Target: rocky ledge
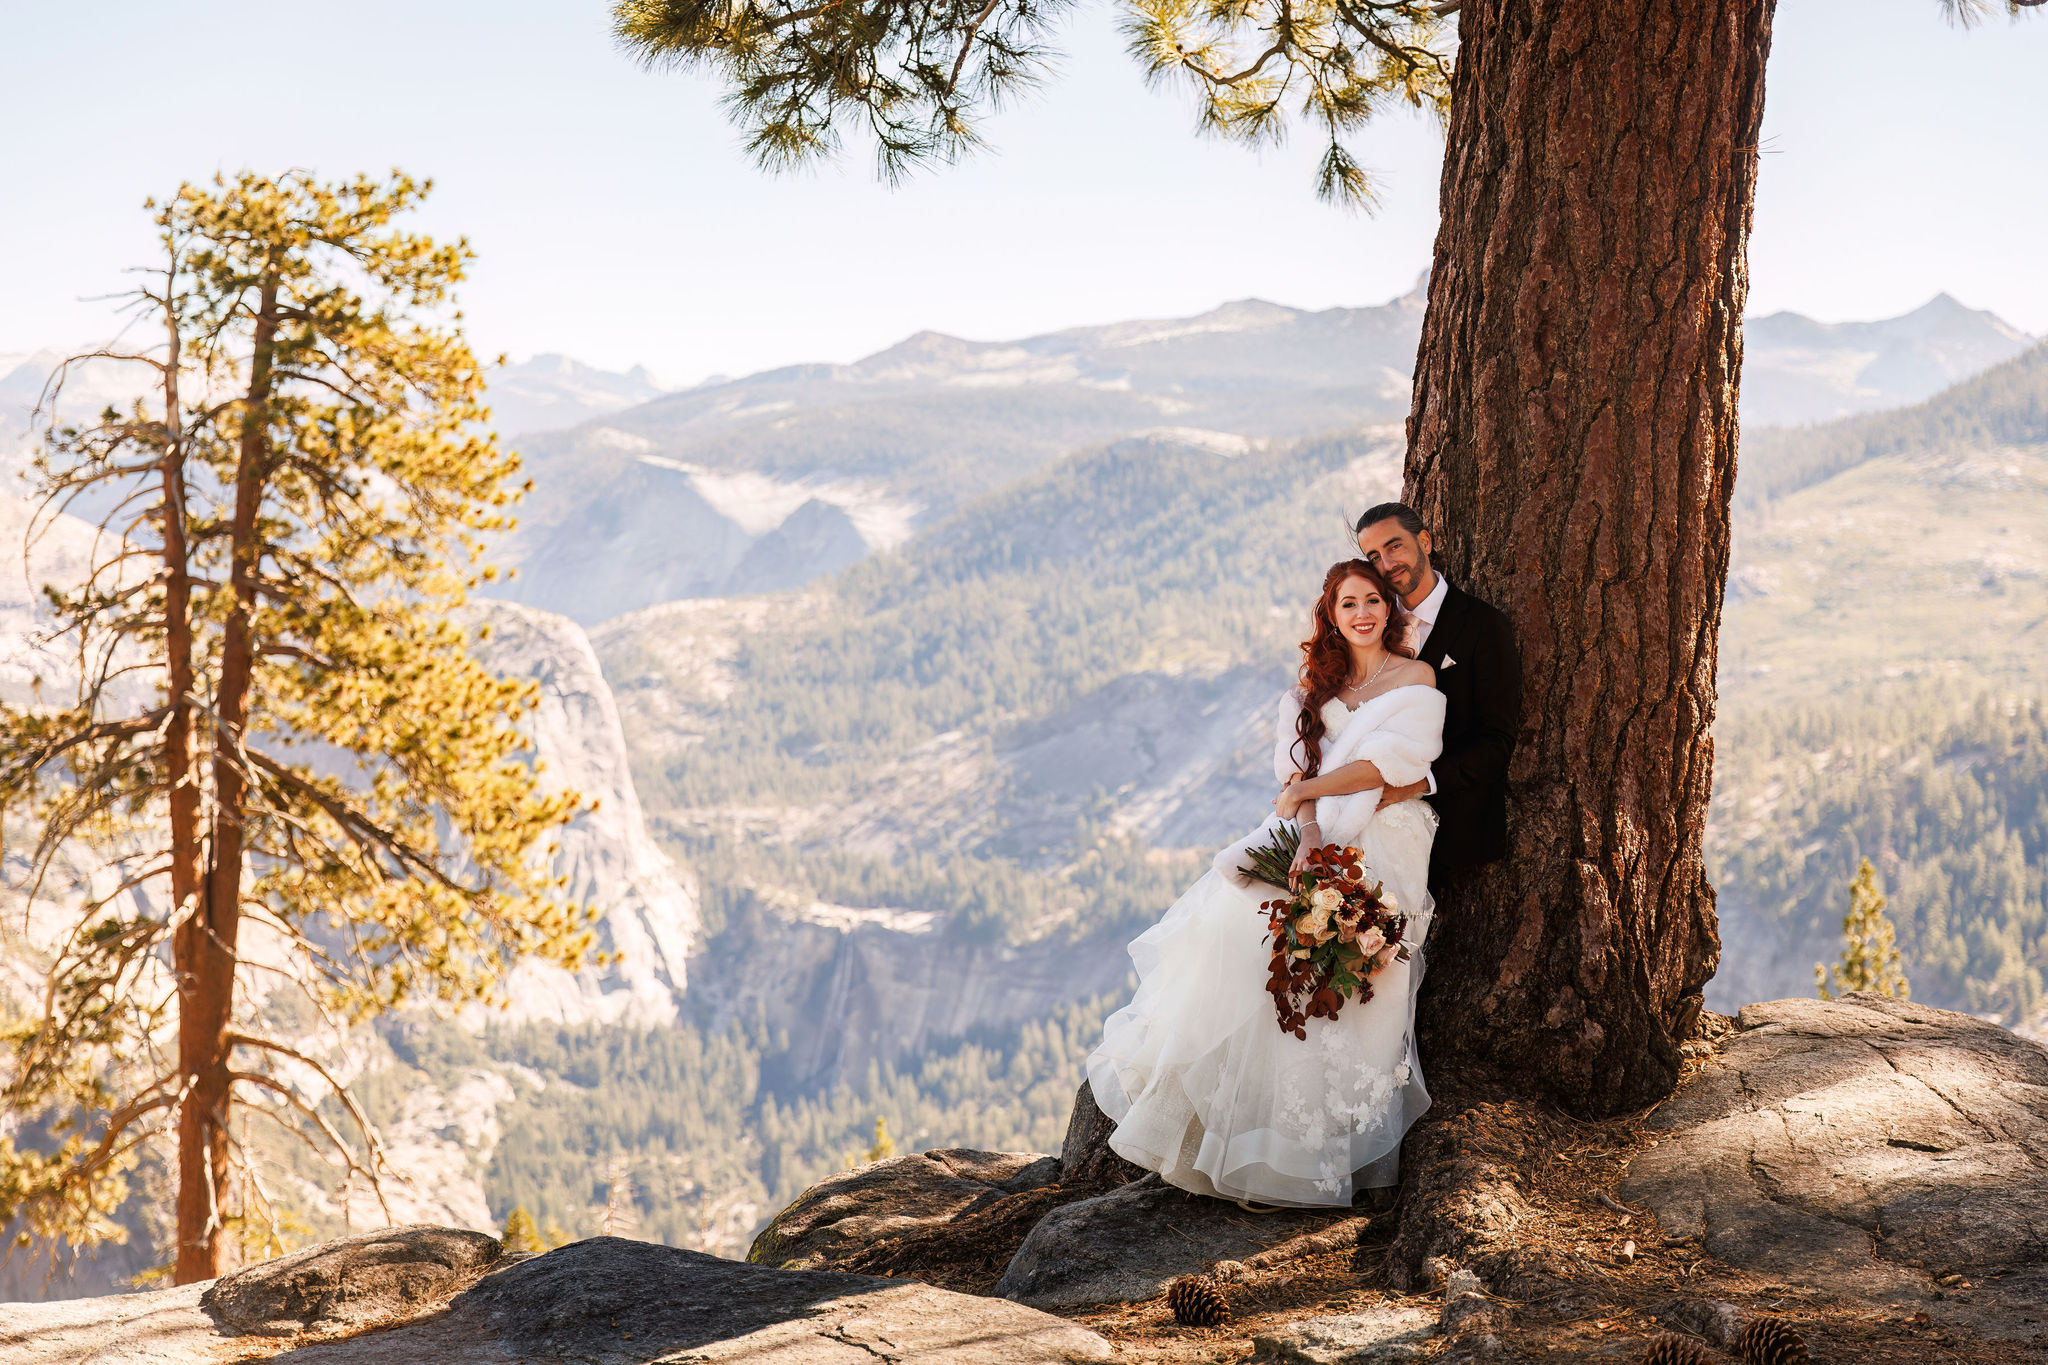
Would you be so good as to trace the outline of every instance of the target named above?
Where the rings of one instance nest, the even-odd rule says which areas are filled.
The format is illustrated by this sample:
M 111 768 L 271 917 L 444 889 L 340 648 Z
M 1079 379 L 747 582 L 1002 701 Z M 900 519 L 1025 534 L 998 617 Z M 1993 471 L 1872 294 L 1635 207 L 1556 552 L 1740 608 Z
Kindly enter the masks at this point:
M 1875 1306 L 1903 1306 L 1998 1337 L 2032 1338 L 2048 1329 L 2048 1051 L 2006 1030 L 1965 1015 L 1859 994 L 1837 1002 L 1792 999 L 1747 1006 L 1715 1061 L 1644 1124 L 1654 1143 L 1634 1159 L 1622 1198 L 1653 1210 L 1666 1234 L 1694 1242 L 1719 1261 Z
M 1249 1361 L 1309 1365 L 1520 1358 L 1629 1361 L 1658 1334 L 1691 1336 L 1727 1354 L 1752 1319 L 1773 1316 L 1821 1358 L 1877 1365 L 2048 1358 L 2048 1052 L 2000 1028 L 1960 1015 L 1871 996 L 1832 1002 L 1784 1000 L 1706 1019 L 1678 1094 L 1647 1113 L 1589 1124 L 1521 1099 L 1438 1085 L 1439 1105 L 1409 1136 L 1400 1205 L 1385 1212 L 1254 1212 L 1181 1194 L 1117 1161 L 1102 1144 L 1106 1126 L 1084 1087 L 1061 1155 L 932 1151 L 840 1174 L 807 1192 L 760 1235 L 751 1264 L 607 1237 L 520 1259 L 479 1234 L 418 1227 L 365 1235 L 254 1267 L 207 1286 L 63 1303 L 0 1305 L 0 1365 L 166 1365 L 278 1356 L 341 1365 L 427 1360 L 479 1365 L 578 1361 L 609 1365 L 755 1360 L 794 1365 Z M 1186 1272 L 1212 1275 L 1232 1317 L 1209 1327 L 1176 1326 L 1163 1301 L 1166 1284 Z
M 769 1360 L 779 1365 L 1058 1365 L 1109 1360 L 1110 1345 L 1093 1331 L 1027 1307 L 907 1282 L 836 1273 L 779 1270 L 616 1237 L 591 1239 L 536 1257 L 507 1257 L 489 1237 L 443 1229 L 410 1227 L 345 1239 L 203 1285 L 102 1299 L 0 1306 L 0 1365 L 163 1365 L 240 1360 L 256 1355 L 314 1365 L 387 1365 L 431 1361 L 441 1365 L 627 1365 Z
M 1916 1359 L 1937 1345 L 1974 1359 L 2048 1359 L 2048 1051 L 1973 1017 L 1871 995 L 1835 1001 L 1783 1000 L 1704 1020 L 1679 1093 L 1650 1111 L 1596 1125 L 1511 1097 L 1447 1085 L 1405 1148 L 1402 1202 L 1387 1213 L 1249 1213 L 1225 1202 L 1190 1198 L 1115 1162 L 1101 1145 L 1106 1127 L 1084 1086 L 1060 1161 L 1009 1153 L 993 1168 L 1008 1183 L 933 1200 L 927 1158 L 902 1158 L 825 1182 L 773 1223 L 754 1253 L 772 1258 L 784 1237 L 808 1250 L 807 1266 L 894 1272 L 1057 1311 L 1119 1339 L 1119 1359 L 1358 1362 L 1419 1357 L 1470 1358 L 1528 1350 L 1610 1358 L 1672 1330 L 1732 1350 L 1739 1327 L 1757 1315 L 1780 1316 L 1811 1340 L 1881 1358 Z M 1161 1299 L 1172 1277 L 1212 1273 L 1233 1301 L 1237 1324 L 1212 1330 L 1174 1327 Z M 816 1234 L 825 1212 L 840 1226 L 875 1230 L 828 1253 Z M 949 1152 L 929 1158 L 956 1176 L 995 1155 Z

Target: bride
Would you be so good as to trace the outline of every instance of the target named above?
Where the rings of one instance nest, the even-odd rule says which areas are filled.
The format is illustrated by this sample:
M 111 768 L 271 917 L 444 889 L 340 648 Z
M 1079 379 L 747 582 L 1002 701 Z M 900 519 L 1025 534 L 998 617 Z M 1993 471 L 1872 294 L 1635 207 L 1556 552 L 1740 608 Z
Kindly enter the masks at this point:
M 1265 824 L 1218 855 L 1213 866 L 1130 950 L 1140 981 L 1132 1002 L 1109 1018 L 1086 1068 L 1096 1102 L 1116 1124 L 1109 1147 L 1181 1188 L 1203 1194 L 1292 1206 L 1349 1205 L 1355 1191 L 1395 1185 L 1401 1138 L 1429 1105 L 1413 1044 L 1413 1009 L 1432 903 L 1425 884 L 1437 817 L 1421 800 L 1377 807 L 1382 785 L 1420 782 L 1441 748 L 1444 702 L 1431 669 L 1406 650 L 1407 617 L 1377 568 L 1360 559 L 1332 565 L 1317 600 L 1297 686 L 1280 703 L 1274 769 L 1284 788 Z M 1280 894 L 1239 869 L 1291 817 L 1302 832 L 1297 874 L 1309 849 L 1326 844 L 1352 845 L 1409 923 L 1404 937 L 1413 955 L 1372 977 L 1373 998 L 1347 1001 L 1337 1019 L 1309 1019 L 1305 1042 L 1280 1030 L 1266 985 L 1270 952 L 1263 901 Z

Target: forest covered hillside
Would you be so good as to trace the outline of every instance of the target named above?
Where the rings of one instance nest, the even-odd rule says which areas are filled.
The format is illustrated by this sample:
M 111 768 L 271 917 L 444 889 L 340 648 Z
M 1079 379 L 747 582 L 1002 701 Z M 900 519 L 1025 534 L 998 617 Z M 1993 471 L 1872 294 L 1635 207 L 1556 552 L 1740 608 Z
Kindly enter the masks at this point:
M 800 594 L 745 603 L 678 603 L 612 621 L 594 636 L 636 754 L 636 777 L 657 825 L 698 859 L 774 857 L 778 877 L 817 876 L 819 894 L 885 896 L 1028 939 L 1049 922 L 1022 891 L 1033 873 L 1070 867 L 1094 839 L 1133 838 L 1156 855 L 1222 843 L 1261 790 L 1262 705 L 1286 678 L 1305 588 L 1346 547 L 1341 512 L 1398 487 L 1397 431 L 1280 446 L 1248 461 L 1166 438 L 1126 441 L 1073 457 L 955 515 L 904 548 Z M 2041 677 L 2043 576 L 2048 574 L 2048 415 L 2028 418 L 2048 388 L 2044 347 L 1917 408 L 1808 433 L 1819 448 L 1860 440 L 1871 452 L 1741 515 L 1722 647 L 1724 807 L 1771 780 L 1749 764 L 1777 717 L 1817 707 L 1846 718 L 1851 697 L 1883 711 L 1899 695 L 1955 712 L 1926 726 L 1930 746 L 1986 695 L 2023 695 Z M 909 876 L 920 857 L 1005 871 L 970 907 Z M 1934 1003 L 1969 1004 L 1959 978 Z M 1748 893 L 1730 884 L 1731 909 L 1746 913 Z
M 1398 429 L 1274 445 L 1252 460 L 1162 436 L 1115 443 L 1068 457 L 935 525 L 899 550 L 796 593 L 660 605 L 594 631 L 656 837 L 702 880 L 706 924 L 679 1046 L 719 1051 L 751 1099 L 722 1107 L 732 1179 L 764 1210 L 869 1143 L 878 1117 L 908 1146 L 1047 1144 L 1097 1019 L 1121 997 L 1121 949 L 1264 801 L 1265 729 L 1300 629 L 1305 584 L 1348 547 L 1334 505 L 1355 506 L 1398 487 Z M 1742 511 L 1725 626 L 1716 798 L 1708 848 L 1723 913 L 1724 958 L 1709 998 L 1719 1007 L 1812 990 L 1812 964 L 1836 953 L 1848 878 L 1865 855 L 1881 870 L 1917 999 L 2017 1022 L 2041 1008 L 2048 944 L 2048 711 L 2042 704 L 2048 528 L 2048 422 L 2027 423 L 2048 376 L 2036 351 L 1921 406 L 1806 433 L 1821 450 L 1855 439 L 1869 450 Z M 643 1115 L 636 1170 L 673 1159 L 658 1118 L 694 1104 L 643 1093 L 620 1069 L 590 1068 L 578 1105 Z M 596 1196 L 562 1184 L 567 1156 L 539 1170 L 500 1160 L 492 1197 L 590 1217 Z M 648 1220 L 687 1225 L 694 1203 L 658 1180 L 636 1186 Z M 558 1133 L 540 1092 L 508 1119 Z M 559 1035 L 561 1047 L 606 1047 L 594 1036 Z M 591 1151 L 613 1140 L 587 1119 Z
M 878 1118 L 906 1145 L 1048 1146 L 1098 1019 L 1123 990 L 1122 947 L 1263 804 L 1270 703 L 1288 677 L 1307 587 L 1348 546 L 1341 514 L 1399 488 L 1399 428 L 1271 444 L 1250 458 L 1182 433 L 1119 440 L 1058 459 L 836 576 L 778 595 L 663 603 L 594 629 L 653 833 L 702 886 L 705 937 L 678 1032 L 633 1043 L 573 1032 L 483 1039 L 485 1049 L 551 1076 L 578 1049 L 679 1049 L 674 1079 L 649 1088 L 629 1064 L 581 1067 L 589 1089 L 526 1091 L 505 1113 L 555 1158 L 493 1157 L 492 1198 L 589 1221 L 601 1199 L 574 1171 L 573 1150 L 617 1151 L 650 1228 L 737 1227 L 742 1208 L 658 1175 L 663 1165 L 718 1154 L 725 1186 L 764 1212 L 869 1144 Z M 2048 492 L 2048 367 L 2038 349 L 1911 409 L 1758 439 L 1744 476 L 1794 472 L 1741 510 L 1723 642 L 1717 795 L 1708 848 L 1721 898 L 1725 950 L 1713 1004 L 1811 992 L 1812 963 L 1835 953 L 1848 876 L 1870 855 L 1890 894 L 1917 999 L 2019 1021 L 2040 1006 L 2048 954 L 2048 715 L 2041 706 Z M 711 1122 L 723 1136 L 677 1140 Z
M 563 1235 L 627 1228 L 636 1235 L 738 1255 L 762 1220 L 817 1178 L 893 1141 L 903 1146 L 1054 1147 L 1086 1052 L 1126 989 L 1124 947 L 1264 805 L 1271 705 L 1289 676 L 1309 594 L 1324 565 L 1350 552 L 1345 516 L 1400 487 L 1399 425 L 1293 437 L 1167 427 L 1056 449 L 1076 429 L 1057 417 L 1037 453 L 961 455 L 977 471 L 879 541 L 845 545 L 839 571 L 765 592 L 663 601 L 604 619 L 588 633 L 603 679 L 563 671 L 581 636 L 571 624 L 510 607 L 501 665 L 543 680 L 560 713 L 558 749 L 613 703 L 632 782 L 608 800 L 617 816 L 631 794 L 687 897 L 663 880 L 634 818 L 591 845 L 647 908 L 675 902 L 687 964 L 656 933 L 616 977 L 647 1010 L 569 1009 L 538 997 L 501 1020 L 394 1020 L 364 1066 L 365 1103 L 405 1139 L 429 1192 L 500 1221 L 520 1206 Z M 1810 992 L 1812 963 L 1834 953 L 1849 874 L 1868 855 L 1887 888 L 1916 999 L 2019 1022 L 2048 1000 L 2048 716 L 2039 700 L 2048 659 L 2048 349 L 2038 348 L 1912 407 L 1812 428 L 1753 433 L 1746 443 L 1724 635 L 1716 797 L 1708 843 L 1725 939 L 1713 1005 Z M 875 370 L 877 384 L 943 381 L 1038 363 L 924 340 Z M 708 487 L 734 507 L 791 497 L 765 445 Z M 797 479 L 873 514 L 866 488 Z M 594 560 L 619 547 L 596 526 L 587 547 Z M 1224 345 L 1222 331 L 1155 343 Z
M 1708 846 L 1724 917 L 1724 956 L 1716 987 L 1722 1001 L 1762 998 L 1810 990 L 1812 961 L 1836 952 L 1845 883 L 1866 855 L 1884 877 L 1916 999 L 2018 1023 L 2038 1014 L 2048 973 L 2048 779 L 2042 756 L 2048 676 L 2048 347 L 2038 347 L 1919 406 L 1804 433 L 1767 433 L 1745 445 L 1743 479 L 1792 466 L 1804 471 L 1769 499 L 1742 499 L 1722 640 L 1715 805 Z

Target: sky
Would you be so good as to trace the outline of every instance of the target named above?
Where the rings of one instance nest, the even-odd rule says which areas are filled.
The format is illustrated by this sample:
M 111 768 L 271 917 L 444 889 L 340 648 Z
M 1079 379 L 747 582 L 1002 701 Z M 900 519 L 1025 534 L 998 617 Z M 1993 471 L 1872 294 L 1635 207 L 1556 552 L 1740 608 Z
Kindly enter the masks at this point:
M 1130 318 L 1183 316 L 1248 296 L 1310 309 L 1378 303 L 1410 289 L 1427 263 L 1435 231 L 1441 136 L 1428 118 L 1396 115 L 1355 143 L 1381 185 L 1381 209 L 1367 217 L 1320 204 L 1312 193 L 1313 135 L 1262 153 L 1197 137 L 1186 97 L 1145 87 L 1102 0 L 1078 6 L 1058 74 L 1040 92 L 985 125 L 994 150 L 888 188 L 858 147 L 839 166 L 773 178 L 748 162 L 707 78 L 640 70 L 612 42 L 605 0 L 177 0 L 106 0 L 89 7 L 0 1 L 0 260 L 0 353 L 79 344 L 108 332 L 108 295 L 153 251 L 143 199 L 220 170 L 306 168 L 331 177 L 398 167 L 437 181 L 422 227 L 469 238 L 480 258 L 462 297 L 472 340 L 485 354 L 563 352 L 611 369 L 641 363 L 672 385 L 805 360 L 852 361 L 924 328 L 990 340 Z M 1752 261 L 1751 312 L 1791 309 L 1828 321 L 1896 316 L 1944 290 L 2037 335 L 2048 333 L 2048 17 L 1950 28 L 1936 0 L 1780 0 L 1769 77 Z

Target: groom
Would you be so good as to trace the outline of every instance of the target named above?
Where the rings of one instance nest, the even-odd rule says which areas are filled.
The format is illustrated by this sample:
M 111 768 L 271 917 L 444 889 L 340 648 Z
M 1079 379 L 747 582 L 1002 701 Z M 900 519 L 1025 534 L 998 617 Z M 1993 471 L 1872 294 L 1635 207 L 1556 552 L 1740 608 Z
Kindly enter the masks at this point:
M 1420 659 L 1434 668 L 1437 687 L 1447 698 L 1442 752 L 1423 783 L 1385 789 L 1380 804 L 1423 798 L 1437 810 L 1441 822 L 1433 845 L 1429 881 L 1433 890 L 1463 879 L 1480 866 L 1503 857 L 1506 851 L 1506 783 L 1509 759 L 1518 734 L 1521 703 L 1521 666 L 1510 623 L 1500 611 L 1451 585 L 1431 564 L 1432 538 L 1418 514 L 1404 504 L 1390 501 L 1368 509 L 1355 526 L 1361 556 L 1379 568 L 1411 617 L 1411 638 Z

